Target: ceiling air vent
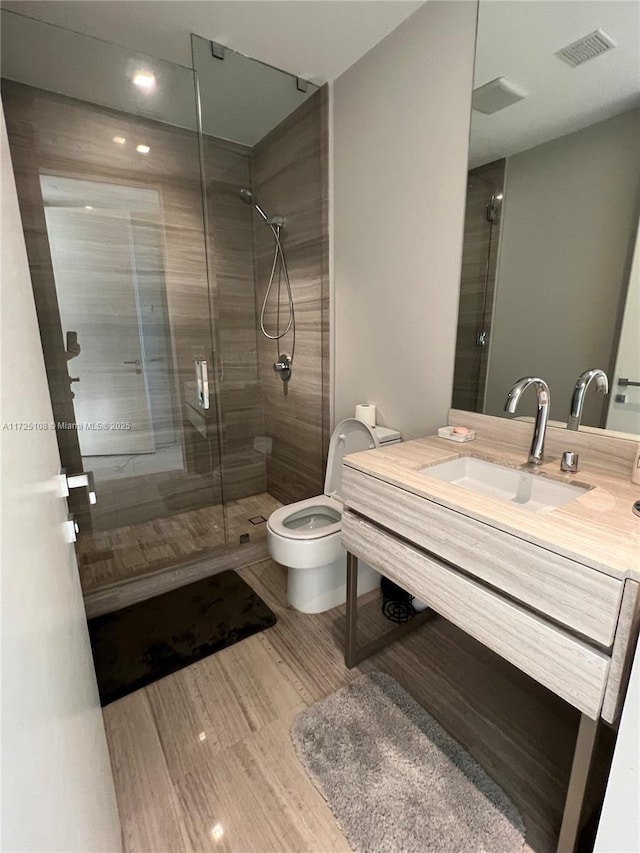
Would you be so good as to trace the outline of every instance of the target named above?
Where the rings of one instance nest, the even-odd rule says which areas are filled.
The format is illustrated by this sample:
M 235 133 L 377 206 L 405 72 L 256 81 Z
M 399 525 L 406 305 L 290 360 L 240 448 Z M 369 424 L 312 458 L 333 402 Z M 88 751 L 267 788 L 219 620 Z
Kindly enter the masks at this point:
M 602 29 L 598 29 L 556 52 L 555 55 L 572 67 L 576 67 L 608 51 L 617 46 L 615 42 Z

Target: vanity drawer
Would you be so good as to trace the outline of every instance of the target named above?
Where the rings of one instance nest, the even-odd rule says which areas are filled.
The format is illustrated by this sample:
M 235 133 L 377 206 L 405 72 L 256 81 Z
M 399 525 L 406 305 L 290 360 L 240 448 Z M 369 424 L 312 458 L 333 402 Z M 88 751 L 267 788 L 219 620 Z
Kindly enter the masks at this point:
M 342 522 L 342 538 L 344 547 L 414 595 L 429 603 L 434 610 L 593 719 L 599 716 L 610 662 L 607 656 L 536 615 L 416 548 L 398 539 L 346 510 Z
M 429 500 L 347 466 L 343 466 L 342 491 L 345 505 L 449 563 L 460 568 L 559 623 L 605 647 L 612 646 L 622 591 L 621 581 Z

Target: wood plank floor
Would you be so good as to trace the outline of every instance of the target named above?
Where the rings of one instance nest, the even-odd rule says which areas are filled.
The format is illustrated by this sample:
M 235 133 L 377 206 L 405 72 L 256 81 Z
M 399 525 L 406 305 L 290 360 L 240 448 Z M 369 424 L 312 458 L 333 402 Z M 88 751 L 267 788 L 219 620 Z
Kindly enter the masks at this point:
M 76 546 L 82 588 L 85 594 L 93 592 L 105 586 L 143 576 L 154 571 L 209 555 L 220 554 L 226 549 L 221 506 L 217 505 L 181 513 L 147 522 L 87 533 L 80 533 Z M 231 546 L 237 545 L 241 535 L 248 535 L 251 542 L 262 541 L 266 536 L 266 523 L 251 523 L 249 519 L 261 516 L 265 519 L 282 504 L 265 492 L 226 503 L 225 508 L 228 540 Z
M 285 607 L 286 570 L 269 560 L 239 571 L 278 615 L 277 625 L 106 707 L 104 714 L 127 853 L 219 850 L 231 853 L 326 853 L 350 850 L 325 802 L 308 779 L 295 754 L 288 733 L 292 721 L 301 710 L 371 669 L 390 673 L 432 713 L 506 791 L 522 813 L 527 829 L 527 851 L 550 853 L 555 847 L 578 722 L 576 711 L 441 618 L 436 618 L 351 671 L 343 664 L 344 607 L 311 617 Z M 360 619 L 366 636 L 390 625 L 380 615 L 376 592 L 365 598 Z

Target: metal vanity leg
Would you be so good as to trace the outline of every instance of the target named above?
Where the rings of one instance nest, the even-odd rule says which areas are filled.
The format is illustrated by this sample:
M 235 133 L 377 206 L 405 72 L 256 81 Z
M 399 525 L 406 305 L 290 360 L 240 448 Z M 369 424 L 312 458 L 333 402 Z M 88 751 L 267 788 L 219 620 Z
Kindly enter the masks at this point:
M 346 616 L 345 663 L 348 668 L 352 668 L 370 656 L 384 649 L 391 643 L 402 638 L 435 616 L 434 612 L 428 608 L 418 614 L 411 621 L 397 626 L 393 629 L 359 647 L 357 641 L 358 637 L 357 628 L 358 602 L 358 559 L 352 552 L 347 552 L 347 595 Z
M 357 662 L 356 656 L 357 640 L 357 600 L 358 596 L 357 592 L 358 578 L 358 558 L 350 552 L 347 552 L 347 611 L 346 632 L 345 655 L 345 663 L 348 668 L 355 666 Z
M 557 849 L 557 853 L 573 853 L 577 840 L 584 797 L 599 726 L 599 719 L 594 720 L 582 713 L 580 721 L 567 794 L 565 802 Z

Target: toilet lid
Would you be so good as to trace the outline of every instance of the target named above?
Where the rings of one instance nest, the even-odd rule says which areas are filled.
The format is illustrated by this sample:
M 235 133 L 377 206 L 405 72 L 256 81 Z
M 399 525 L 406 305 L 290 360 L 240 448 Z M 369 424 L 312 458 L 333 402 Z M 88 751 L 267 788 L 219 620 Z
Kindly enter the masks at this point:
M 342 465 L 343 457 L 350 454 L 378 447 L 379 443 L 374 433 L 368 425 L 354 418 L 348 418 L 339 423 L 333 433 L 330 441 L 325 481 L 324 494 L 342 501 L 341 491 L 342 479 Z

